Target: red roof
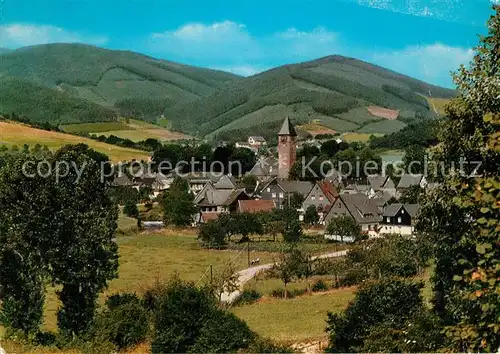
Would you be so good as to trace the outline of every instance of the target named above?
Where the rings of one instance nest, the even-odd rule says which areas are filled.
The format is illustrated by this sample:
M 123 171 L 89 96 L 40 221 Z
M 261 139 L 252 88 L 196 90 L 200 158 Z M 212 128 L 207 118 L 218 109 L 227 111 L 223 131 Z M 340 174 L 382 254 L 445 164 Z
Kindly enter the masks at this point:
M 239 200 L 238 203 L 238 211 L 241 212 L 255 213 L 260 212 L 267 212 L 271 211 L 276 207 L 274 201 L 272 200 Z
M 326 181 L 321 181 L 317 183 L 327 198 L 330 202 L 331 203 L 333 203 L 338 196 L 339 194 L 335 186 L 332 182 Z
M 211 220 L 215 220 L 218 219 L 218 213 L 216 212 L 204 212 L 200 214 L 202 215 L 201 216 L 202 222 L 206 223 L 207 222 Z

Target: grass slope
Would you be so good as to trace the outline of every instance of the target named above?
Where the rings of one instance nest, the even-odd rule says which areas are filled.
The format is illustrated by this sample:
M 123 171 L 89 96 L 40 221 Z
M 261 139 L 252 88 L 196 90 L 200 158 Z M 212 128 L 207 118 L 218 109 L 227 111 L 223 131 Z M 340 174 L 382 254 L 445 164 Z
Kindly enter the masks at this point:
M 36 129 L 22 124 L 5 122 L 0 122 L 0 145 L 3 144 L 10 146 L 16 145 L 21 147 L 25 144 L 32 146 L 38 144 L 47 146 L 50 149 L 57 149 L 65 145 L 83 143 L 94 149 L 107 155 L 113 162 L 117 162 L 125 160 L 129 161 L 133 159 L 140 160 L 150 158 L 147 152 L 107 144 L 87 138 L 61 133 Z
M 86 123 L 66 125 L 62 125 L 61 129 L 70 133 L 85 133 L 108 136 L 113 135 L 125 139 L 129 139 L 136 142 L 150 138 L 159 139 L 157 140 L 163 141 L 184 139 L 188 139 L 191 137 L 178 132 L 173 132 L 159 125 L 153 124 L 138 120 L 130 119 L 119 119 L 119 122 L 90 123 Z
M 298 124 L 304 124 L 319 119 L 324 126 L 338 131 L 353 131 L 363 129 L 365 125 L 384 120 L 366 112 L 366 106 L 377 106 L 404 111 L 406 115 L 435 116 L 435 112 L 430 108 L 429 103 L 423 95 L 431 93 L 435 97 L 450 97 L 454 95 L 454 91 L 431 85 L 423 82 L 359 60 L 337 56 L 332 56 L 309 62 L 279 67 L 257 75 L 229 83 L 226 88 L 205 97 L 187 102 L 181 102 L 166 109 L 166 115 L 174 128 L 211 138 L 225 136 L 224 132 L 233 132 L 233 136 L 243 135 L 242 131 L 265 124 L 271 127 L 273 122 L 280 122 L 288 115 Z M 366 128 L 365 130 L 384 133 L 401 128 L 401 124 L 384 124 Z

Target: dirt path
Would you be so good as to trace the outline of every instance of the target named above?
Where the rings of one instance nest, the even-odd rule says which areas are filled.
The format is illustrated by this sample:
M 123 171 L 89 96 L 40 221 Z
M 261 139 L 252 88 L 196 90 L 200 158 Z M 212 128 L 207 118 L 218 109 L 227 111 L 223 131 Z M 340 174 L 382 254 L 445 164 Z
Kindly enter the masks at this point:
M 239 290 L 231 293 L 226 292 L 222 294 L 221 299 L 223 302 L 227 302 L 231 303 L 237 298 L 241 291 L 245 283 L 246 283 L 255 277 L 259 273 L 266 270 L 270 269 L 276 263 L 271 263 L 262 265 L 248 268 L 237 272 L 238 276 L 238 282 Z M 312 260 L 319 259 L 332 258 L 345 256 L 347 254 L 347 250 L 342 250 L 344 251 L 332 252 L 312 257 L 311 256 Z

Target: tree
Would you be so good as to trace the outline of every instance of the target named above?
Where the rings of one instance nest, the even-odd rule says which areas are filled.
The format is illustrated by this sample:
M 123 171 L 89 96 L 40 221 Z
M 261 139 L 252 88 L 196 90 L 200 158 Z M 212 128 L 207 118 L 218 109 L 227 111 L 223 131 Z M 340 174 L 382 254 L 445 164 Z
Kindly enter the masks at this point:
M 336 140 L 335 139 L 331 139 L 322 143 L 321 148 L 321 153 L 329 157 L 333 157 L 339 150 L 340 152 L 340 147 Z
M 414 185 L 412 186 L 408 186 L 410 187 L 404 189 L 399 199 L 399 202 L 405 204 L 418 204 L 420 200 L 424 193 L 424 189 L 423 189 L 418 185 Z
M 139 212 L 138 208 L 136 204 L 133 200 L 129 199 L 126 202 L 126 203 L 123 210 L 124 214 L 130 217 L 137 218 L 139 217 Z
M 306 210 L 304 216 L 304 223 L 305 223 L 312 226 L 318 223 L 319 221 L 319 216 L 315 205 L 310 205 Z
M 257 185 L 257 178 L 253 175 L 249 175 L 247 174 L 241 178 L 241 187 L 245 188 L 245 192 L 250 195 L 254 192 Z
M 286 198 L 283 202 L 283 206 L 288 206 L 292 208 L 297 209 L 301 208 L 304 201 L 304 197 L 301 193 L 294 192 L 286 194 Z
M 215 274 L 211 280 L 210 286 L 217 298 L 220 304 L 222 300 L 222 295 L 224 292 L 231 293 L 236 291 L 239 289 L 238 274 L 235 269 L 231 262 L 229 262 L 224 264 L 221 270 L 215 273 Z
M 438 175 L 441 186 L 425 196 L 417 226 L 434 246 L 436 264 L 433 282 L 435 297 L 435 310 L 446 324 L 446 332 L 453 343 L 455 351 L 496 351 L 500 346 L 500 328 L 498 317 L 500 305 L 498 271 L 500 264 L 500 233 L 498 207 L 500 151 L 499 145 L 500 108 L 498 76 L 500 72 L 500 5 L 494 5 L 494 14 L 488 22 L 488 35 L 481 38 L 473 60 L 468 67 L 462 66 L 454 77 L 460 95 L 447 106 L 447 119 L 442 121 L 438 131 L 439 145 L 432 152 L 433 160 L 444 163 L 446 175 Z M 460 165 L 461 161 L 476 161 L 482 163 L 474 175 L 470 175 L 477 165 L 467 164 Z
M 413 318 L 417 313 L 425 311 L 420 294 L 421 284 L 399 280 L 388 279 L 377 282 L 366 283 L 359 288 L 354 300 L 342 314 L 328 313 L 327 329 L 330 339 L 326 352 L 357 352 L 364 351 L 367 339 L 371 339 L 374 329 L 381 328 L 385 331 L 396 329 L 395 333 L 405 330 L 406 321 Z M 393 344 L 390 340 L 377 349 L 377 351 L 389 351 L 394 348 L 388 346 Z M 397 349 L 401 348 L 406 338 L 401 338 Z M 388 338 L 392 338 L 394 334 L 390 333 Z M 379 331 L 378 336 L 382 336 Z
M 298 242 L 302 234 L 302 228 L 300 224 L 298 212 L 294 209 L 289 207 L 285 207 L 283 211 L 284 224 L 283 231 L 283 238 L 285 242 L 289 243 Z
M 406 173 L 413 174 L 420 174 L 424 173 L 424 165 L 426 158 L 426 153 L 425 148 L 420 145 L 412 145 L 404 149 L 403 163 Z
M 193 197 L 189 189 L 187 181 L 179 177 L 176 177 L 169 189 L 164 195 L 163 202 L 164 221 L 165 225 L 173 225 L 177 227 L 183 227 L 191 225 L 193 221 L 193 217 L 196 213 L 197 209 L 193 202 Z
M 198 231 L 198 238 L 204 243 L 204 247 L 213 248 L 218 248 L 222 247 L 226 245 L 226 234 L 225 230 L 221 225 L 220 221 L 216 220 L 209 220 L 209 221 L 201 225 Z
M 49 239 L 47 252 L 53 283 L 62 287 L 57 292 L 62 305 L 58 312 L 58 326 L 63 333 L 68 335 L 84 333 L 89 327 L 94 317 L 97 299 L 100 292 L 107 287 L 108 281 L 117 277 L 118 263 L 118 249 L 114 240 L 118 215 L 118 207 L 111 199 L 108 192 L 109 179 L 101 180 L 103 173 L 105 176 L 112 175 L 102 167 L 110 168 L 106 156 L 96 152 L 84 144 L 68 145 L 57 151 L 52 162 L 53 169 L 63 161 L 74 163 L 82 173 L 78 175 L 76 169 L 69 169 L 68 174 L 57 181 L 53 196 L 57 204 L 57 227 L 53 230 L 54 236 Z
M 0 312 L 5 326 L 16 330 L 20 330 L 27 334 L 37 332 L 43 319 L 43 307 L 45 296 L 45 280 L 49 273 L 46 257 L 46 242 L 53 235 L 51 222 L 54 218 L 54 208 L 50 190 L 47 186 L 47 180 L 36 174 L 36 164 L 42 160 L 37 158 L 24 155 L 6 155 L 0 169 Z M 22 174 L 22 166 L 29 161 L 35 162 L 27 165 L 26 174 Z M 32 174 L 36 177 L 28 178 L 28 174 Z
M 343 215 L 335 218 L 332 218 L 330 222 L 327 227 L 327 232 L 329 235 L 340 236 L 342 243 L 345 237 L 353 237 L 356 241 L 360 237 L 361 233 L 361 227 L 351 216 Z

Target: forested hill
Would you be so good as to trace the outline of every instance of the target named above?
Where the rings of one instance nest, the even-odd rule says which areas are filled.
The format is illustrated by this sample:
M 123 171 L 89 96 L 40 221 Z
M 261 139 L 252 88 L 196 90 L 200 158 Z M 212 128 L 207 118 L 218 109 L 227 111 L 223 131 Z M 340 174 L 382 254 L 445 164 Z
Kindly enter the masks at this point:
M 174 123 L 174 127 L 200 135 L 207 135 L 224 139 L 246 134 L 254 129 L 265 135 L 265 126 L 274 129 L 277 121 L 282 121 L 285 116 L 289 116 L 297 123 L 315 122 L 337 131 L 357 131 L 369 133 L 388 133 L 400 130 L 408 121 L 435 116 L 434 111 L 430 109 L 426 96 L 447 98 L 455 95 L 455 91 L 431 85 L 387 69 L 354 59 L 338 56 L 331 56 L 299 64 L 282 66 L 254 76 L 233 82 L 224 90 L 216 92 L 209 96 L 187 104 L 184 102 L 167 109 L 167 115 Z M 375 106 L 398 110 L 397 119 L 389 119 L 374 115 L 366 109 L 371 106 Z
M 162 100 L 166 102 L 178 102 L 184 100 L 194 99 L 213 93 L 223 87 L 226 82 L 239 78 L 238 76 L 225 72 L 195 67 L 152 58 L 141 54 L 127 51 L 115 51 L 82 44 L 48 44 L 28 47 L 4 53 L 0 61 L 0 72 L 2 77 L 13 77 L 17 79 L 26 80 L 45 87 L 54 90 L 110 108 L 130 105 L 130 100 L 139 100 L 141 105 L 146 100 Z M 0 101 L 0 106 L 11 106 L 20 103 L 25 106 L 23 101 L 29 97 L 20 96 L 18 102 L 10 102 Z M 30 115 L 28 111 L 19 113 Z
M 22 48 L 1 54 L 0 67 L 0 112 L 20 114 L 34 120 L 56 123 L 115 120 L 120 115 L 153 121 L 164 115 L 171 127 L 194 135 L 222 139 L 238 139 L 253 132 L 266 136 L 273 135 L 280 121 L 289 116 L 297 123 L 312 123 L 341 132 L 354 131 L 365 133 L 390 133 L 400 130 L 412 121 L 435 116 L 434 110 L 430 108 L 426 97 L 445 98 L 453 96 L 454 91 L 438 87 L 359 60 L 337 56 L 331 56 L 304 63 L 282 66 L 248 78 L 243 78 L 229 73 L 185 65 L 153 58 L 135 52 L 110 50 L 82 44 L 49 44 Z

